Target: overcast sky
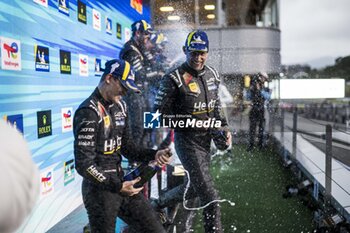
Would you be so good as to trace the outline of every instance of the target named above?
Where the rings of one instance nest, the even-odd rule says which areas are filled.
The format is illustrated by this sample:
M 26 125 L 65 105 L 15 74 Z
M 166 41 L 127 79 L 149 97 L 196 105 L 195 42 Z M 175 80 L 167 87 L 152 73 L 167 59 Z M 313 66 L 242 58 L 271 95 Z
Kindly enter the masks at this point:
M 350 0 L 280 0 L 280 17 L 281 39 L 281 48 L 282 64 L 293 64 L 308 63 L 315 67 L 320 66 L 324 63 L 329 63 L 329 65 L 334 63 L 334 58 L 350 55 Z

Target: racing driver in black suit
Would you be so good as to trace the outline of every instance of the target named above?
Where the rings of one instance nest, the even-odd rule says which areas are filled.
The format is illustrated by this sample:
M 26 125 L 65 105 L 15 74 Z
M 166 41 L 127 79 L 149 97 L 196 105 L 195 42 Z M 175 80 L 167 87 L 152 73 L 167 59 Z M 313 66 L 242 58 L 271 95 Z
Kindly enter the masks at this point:
M 183 50 L 186 55 L 186 62 L 181 65 L 163 77 L 156 98 L 155 107 L 163 116 L 163 122 L 165 114 L 176 118 L 169 120 L 185 121 L 185 127 L 181 128 L 175 128 L 175 149 L 184 167 L 189 173 L 191 184 L 190 195 L 186 196 L 186 199 L 197 194 L 202 206 L 220 198 L 214 186 L 213 180 L 210 174 L 210 145 L 212 138 L 212 132 L 216 132 L 216 128 L 221 129 L 226 136 L 225 140 L 227 145 L 231 144 L 231 135 L 228 131 L 226 120 L 222 117 L 221 110 L 221 106 L 218 94 L 220 79 L 217 71 L 212 67 L 205 65 L 208 56 L 209 44 L 207 34 L 203 31 L 196 30 L 188 34 Z M 221 217 L 220 208 L 216 202 L 203 209 L 203 218 L 205 233 L 214 232 L 222 232 Z M 179 188 L 175 188 L 178 192 L 183 193 L 183 189 Z M 178 196 L 176 192 L 172 195 Z
M 126 104 L 120 99 L 126 94 L 128 89 L 137 93 L 141 92 L 134 83 L 134 75 L 129 63 L 122 60 L 117 59 L 106 62 L 105 69 L 97 88 L 78 108 L 74 117 L 74 153 L 77 172 L 83 177 L 82 188 L 83 201 L 88 214 L 91 232 L 115 233 L 116 217 L 119 217 L 137 232 L 161 233 L 165 231 L 159 219 L 148 202 L 140 192 L 143 188 L 135 188 L 134 184 L 138 182 L 140 178 L 130 181 L 123 181 L 123 171 L 121 167 L 122 155 L 137 161 L 147 162 L 155 159 L 159 165 L 169 164 L 168 149 L 158 151 L 140 148 L 133 143 L 132 139 L 128 134 L 128 114 Z

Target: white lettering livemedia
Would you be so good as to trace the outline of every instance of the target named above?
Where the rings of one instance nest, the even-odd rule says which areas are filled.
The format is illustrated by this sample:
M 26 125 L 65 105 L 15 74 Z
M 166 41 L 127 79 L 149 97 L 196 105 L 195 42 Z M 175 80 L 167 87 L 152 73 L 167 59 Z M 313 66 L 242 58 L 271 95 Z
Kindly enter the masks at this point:
M 193 119 L 178 120 L 168 119 L 163 118 L 163 127 L 168 128 L 220 128 L 221 126 L 221 121 L 214 118 L 210 118 L 206 120 L 201 120 L 193 118 Z

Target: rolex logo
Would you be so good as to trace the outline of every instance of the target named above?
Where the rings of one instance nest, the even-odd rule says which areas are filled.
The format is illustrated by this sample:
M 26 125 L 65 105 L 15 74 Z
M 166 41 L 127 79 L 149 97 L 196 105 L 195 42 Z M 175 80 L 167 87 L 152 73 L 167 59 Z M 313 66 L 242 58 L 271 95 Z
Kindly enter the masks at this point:
M 47 116 L 45 115 L 43 115 L 42 120 L 44 125 L 46 125 L 47 121 Z
M 45 111 L 41 111 L 37 112 L 37 120 L 38 128 L 37 130 L 38 134 L 38 138 L 40 138 L 52 135 L 52 129 L 51 114 L 51 110 L 47 110 Z

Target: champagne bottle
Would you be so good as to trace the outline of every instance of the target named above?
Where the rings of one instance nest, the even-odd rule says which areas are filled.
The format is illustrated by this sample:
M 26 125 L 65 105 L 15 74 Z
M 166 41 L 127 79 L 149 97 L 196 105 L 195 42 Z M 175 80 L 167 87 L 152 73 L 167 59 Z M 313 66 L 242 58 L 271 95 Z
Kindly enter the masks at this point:
M 137 177 L 141 177 L 141 180 L 134 185 L 135 188 L 139 188 L 141 187 L 153 177 L 161 168 L 161 167 L 156 161 L 152 161 L 148 163 L 143 163 L 138 166 L 133 170 L 124 176 L 124 181 L 130 181 L 136 179 Z M 168 157 L 171 157 L 171 153 L 169 151 Z

